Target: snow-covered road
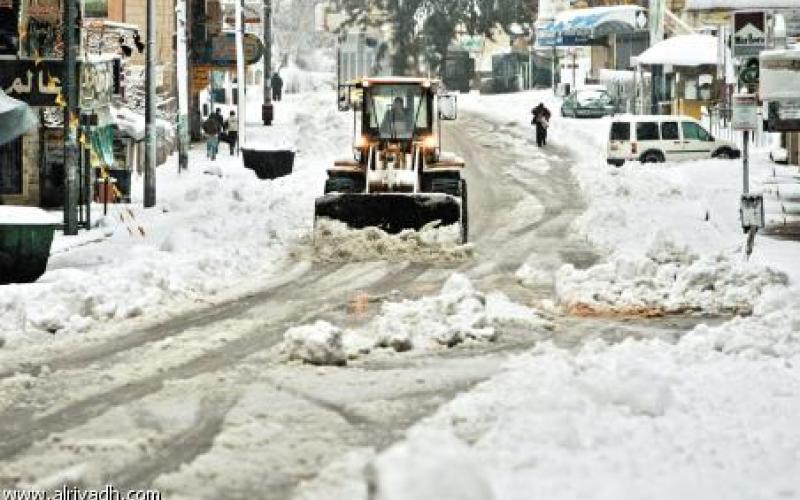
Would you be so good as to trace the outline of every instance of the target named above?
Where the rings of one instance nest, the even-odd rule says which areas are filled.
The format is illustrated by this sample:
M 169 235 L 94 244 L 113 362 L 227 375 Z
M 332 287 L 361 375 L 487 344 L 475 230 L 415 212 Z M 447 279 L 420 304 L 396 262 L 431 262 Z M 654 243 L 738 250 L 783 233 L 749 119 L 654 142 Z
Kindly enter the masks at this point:
M 446 128 L 443 146 L 467 159 L 474 256 L 442 262 L 319 262 L 309 259 L 303 232 L 310 228 L 311 201 L 321 190 L 325 163 L 331 161 L 337 140 L 349 142 L 347 127 L 329 112 L 316 110 L 331 97 L 298 102 L 288 141 L 303 145 L 299 171 L 291 178 L 255 187 L 223 170 L 199 196 L 227 197 L 234 182 L 240 197 L 272 196 L 269 214 L 231 202 L 237 218 L 232 227 L 208 214 L 223 237 L 207 235 L 208 221 L 193 220 L 192 246 L 242 235 L 242 248 L 222 262 L 238 266 L 215 282 L 213 295 L 192 292 L 210 276 L 199 271 L 183 296 L 162 292 L 166 308 L 147 302 L 154 314 L 98 324 L 46 344 L 21 345 L 0 355 L 0 486 L 50 488 L 65 481 L 82 486 L 156 487 L 169 499 L 302 498 L 367 498 L 368 483 L 384 498 L 512 498 L 530 498 L 529 490 L 548 498 L 583 498 L 602 489 L 617 499 L 625 495 L 607 485 L 657 473 L 670 482 L 669 467 L 686 479 L 694 438 L 691 429 L 703 426 L 703 390 L 710 389 L 707 415 L 726 432 L 703 434 L 698 459 L 711 464 L 716 453 L 742 453 L 722 464 L 743 477 L 776 478 L 775 493 L 791 491 L 791 460 L 798 461 L 798 439 L 783 416 L 798 410 L 796 325 L 769 341 L 744 334 L 754 328 L 743 320 L 732 343 L 711 326 L 681 338 L 701 320 L 716 325 L 724 320 L 685 316 L 650 318 L 565 315 L 555 296 L 566 265 L 572 291 L 592 283 L 577 276 L 642 279 L 624 266 L 603 268 L 608 247 L 592 246 L 603 227 L 587 230 L 585 189 L 588 145 L 556 138 L 550 148 L 536 149 L 526 122 L 531 96 L 522 96 L 508 117 L 497 117 L 506 101 L 468 96 L 459 122 Z M 288 358 L 315 358 L 314 348 L 328 352 L 334 339 L 348 366 L 311 366 Z M 283 340 L 288 328 L 311 324 L 311 341 L 293 354 Z M 744 430 L 755 424 L 779 426 L 774 433 L 756 435 L 750 445 L 722 447 L 723 442 L 749 439 Z M 683 483 L 669 494 L 652 498 L 698 497 L 716 490 Z M 779 330 L 795 320 L 775 309 L 764 322 Z M 749 456 L 765 462 L 748 477 L 739 466 Z M 278 266 L 264 266 L 258 245 L 266 242 Z M 663 427 L 681 437 L 674 446 L 657 437 Z M 249 233 L 276 228 L 285 234 L 260 240 Z M 603 476 L 586 474 L 593 462 L 607 460 Z M 658 444 L 641 462 L 631 453 Z M 744 411 L 753 405 L 743 422 L 724 415 Z M 771 456 L 768 447 L 783 438 L 785 447 Z M 719 296 L 704 289 L 701 305 Z M 789 385 L 762 394 L 778 379 Z M 556 133 L 583 125 L 556 124 Z M 733 375 L 738 383 L 725 390 L 724 379 Z M 730 407 L 738 389 L 746 399 Z M 244 217 L 261 222 L 249 230 Z M 765 409 L 778 403 L 777 417 Z M 714 479 L 726 476 L 709 467 Z M 160 253 L 147 262 L 157 266 Z

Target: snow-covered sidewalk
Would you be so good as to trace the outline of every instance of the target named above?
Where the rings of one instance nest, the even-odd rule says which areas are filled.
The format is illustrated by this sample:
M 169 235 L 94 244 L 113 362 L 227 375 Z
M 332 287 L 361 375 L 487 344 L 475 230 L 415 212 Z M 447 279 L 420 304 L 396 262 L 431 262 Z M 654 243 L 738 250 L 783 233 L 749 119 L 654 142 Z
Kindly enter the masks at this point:
M 56 236 L 47 273 L 35 283 L 0 286 L 0 336 L 4 354 L 30 343 L 52 342 L 89 329 L 98 324 L 167 310 L 189 299 L 203 299 L 244 281 L 261 278 L 267 283 L 272 275 L 285 270 L 289 253 L 299 240 L 308 236 L 313 220 L 313 199 L 322 191 L 326 165 L 349 151 L 350 135 L 348 116 L 336 112 L 332 91 L 287 96 L 276 108 L 276 122 L 272 128 L 261 127 L 257 99 L 252 99 L 248 111 L 248 147 L 259 149 L 291 149 L 297 151 L 294 175 L 272 181 L 262 181 L 222 144 L 217 162 L 206 159 L 204 143 L 195 145 L 190 152 L 189 170 L 178 175 L 176 154 L 157 170 L 157 207 L 145 211 L 141 206 L 142 180 L 134 175 L 133 204 L 110 206 L 108 217 L 100 218 L 98 227 L 74 237 Z M 102 213 L 99 206 L 94 206 L 95 217 Z

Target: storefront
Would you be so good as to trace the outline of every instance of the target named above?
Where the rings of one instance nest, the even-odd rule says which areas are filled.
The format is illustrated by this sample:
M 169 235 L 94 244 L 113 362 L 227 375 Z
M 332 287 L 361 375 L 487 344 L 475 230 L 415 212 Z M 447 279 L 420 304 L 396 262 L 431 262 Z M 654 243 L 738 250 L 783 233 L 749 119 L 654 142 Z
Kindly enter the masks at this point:
M 700 120 L 702 108 L 710 109 L 722 102 L 726 84 L 736 82 L 731 65 L 728 69 L 728 74 L 724 75 L 720 67 L 720 39 L 714 36 L 698 34 L 671 37 L 654 45 L 638 56 L 637 61 L 640 67 L 651 74 L 652 88 L 650 108 L 652 113 L 690 115 Z M 730 55 L 726 47 L 728 60 Z
M 64 73 L 62 28 L 61 24 L 62 8 L 61 0 L 0 0 L 0 86 L 8 96 L 26 103 L 34 110 L 39 120 L 39 126 L 18 139 L 0 147 L 0 162 L 2 166 L 0 194 L 4 203 L 58 208 L 64 204 L 64 186 L 63 83 Z M 95 18 L 103 15 L 107 7 L 104 1 L 85 4 L 85 15 L 95 17 L 84 21 L 78 70 L 80 107 L 84 119 L 80 129 L 82 186 L 92 186 L 92 178 L 99 169 L 130 170 L 127 144 L 119 146 L 114 119 L 110 111 L 113 100 L 125 100 L 125 87 L 120 75 L 124 72 L 124 60 L 136 46 L 137 27 Z M 123 172 L 117 176 L 127 179 L 131 176 Z M 81 196 L 91 196 L 90 187 Z M 121 195 L 123 199 L 128 197 L 128 192 Z

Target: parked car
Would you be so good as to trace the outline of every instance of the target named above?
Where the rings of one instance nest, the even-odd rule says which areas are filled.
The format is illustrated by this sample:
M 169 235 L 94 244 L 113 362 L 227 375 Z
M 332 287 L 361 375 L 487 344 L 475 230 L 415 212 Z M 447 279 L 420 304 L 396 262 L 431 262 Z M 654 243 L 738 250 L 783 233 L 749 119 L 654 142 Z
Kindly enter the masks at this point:
M 584 118 L 597 118 L 615 114 L 616 110 L 613 99 L 606 90 L 596 89 L 580 89 L 571 93 L 563 102 L 561 108 L 561 116 L 565 117 Z
M 666 115 L 621 115 L 612 120 L 607 148 L 607 163 L 620 167 L 625 161 L 658 162 L 706 158 L 739 158 L 742 152 L 731 142 L 716 138 L 705 129 L 700 122 L 688 116 Z
M 788 158 L 788 153 L 787 149 L 783 148 L 777 148 L 770 151 L 769 156 L 770 160 L 776 163 L 784 164 L 788 164 L 789 156 Z

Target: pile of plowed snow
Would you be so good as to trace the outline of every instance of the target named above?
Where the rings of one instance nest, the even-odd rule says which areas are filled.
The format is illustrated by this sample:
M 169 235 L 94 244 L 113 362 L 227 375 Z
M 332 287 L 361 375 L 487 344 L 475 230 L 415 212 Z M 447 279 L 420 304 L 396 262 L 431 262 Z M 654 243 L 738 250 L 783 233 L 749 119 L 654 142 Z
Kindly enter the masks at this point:
M 459 244 L 460 233 L 457 224 L 438 228 L 433 224 L 427 225 L 419 231 L 407 230 L 397 234 L 389 234 L 378 228 L 372 227 L 361 229 L 352 229 L 342 222 L 325 219 L 319 219 L 314 234 L 312 259 L 324 262 L 344 262 L 384 260 L 388 261 L 441 262 L 457 262 L 472 258 L 475 248 L 470 244 Z
M 764 291 L 776 286 L 785 286 L 789 280 L 785 274 L 745 262 L 740 254 L 723 253 L 701 257 L 660 232 L 642 258 L 616 255 L 609 261 L 584 270 L 579 270 L 570 265 L 563 266 L 556 275 L 556 293 L 560 305 L 572 313 L 596 315 L 609 314 L 656 315 L 694 311 L 712 314 L 728 313 L 747 314 L 752 312 L 754 304 Z
M 399 302 L 386 302 L 382 304 L 380 313 L 363 327 L 352 329 L 343 329 L 324 321 L 289 329 L 284 336 L 283 350 L 289 358 L 320 365 L 339 365 L 380 348 L 386 348 L 401 352 L 416 349 L 424 350 L 455 346 L 467 341 L 490 342 L 495 341 L 505 328 L 518 327 L 533 331 L 552 328 L 552 323 L 535 310 L 512 302 L 503 293 L 495 292 L 485 294 L 476 290 L 468 278 L 460 274 L 454 274 L 447 281 L 438 295 Z
M 786 498 L 798 495 L 800 435 L 795 418 L 800 408 L 800 309 L 791 306 L 791 295 L 775 293 L 762 299 L 752 317 L 736 319 L 720 327 L 698 327 L 674 344 L 656 340 L 627 340 L 617 345 L 594 341 L 576 351 L 557 348 L 549 341 L 511 360 L 499 374 L 461 395 L 409 430 L 407 437 L 377 455 L 361 454 L 362 466 L 338 467 L 340 486 L 326 481 L 331 499 L 339 492 L 364 491 L 347 498 L 404 499 L 421 498 L 528 499 L 532 490 L 543 498 L 574 499 L 597 498 L 638 498 L 725 499 Z

